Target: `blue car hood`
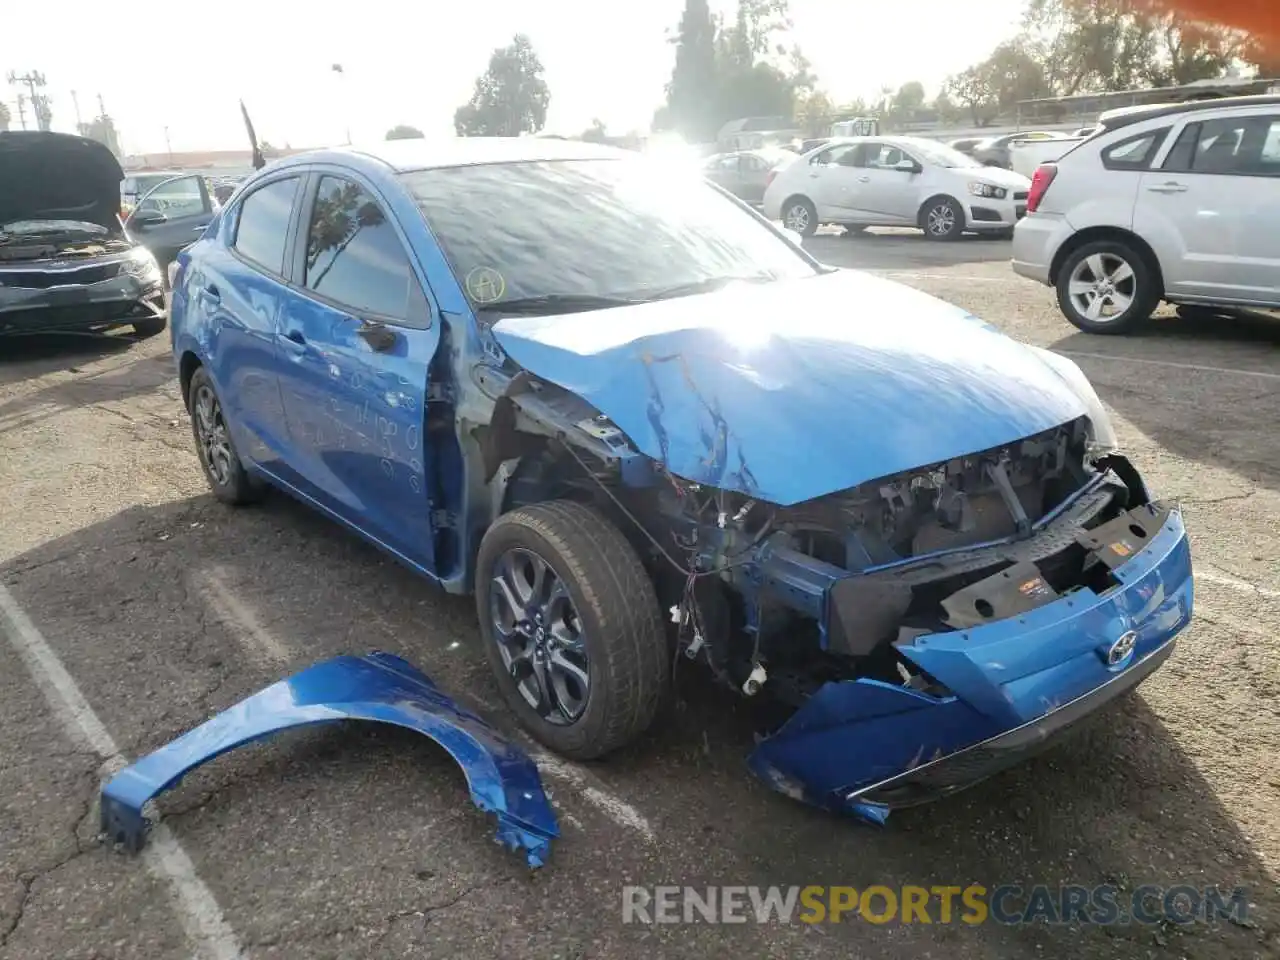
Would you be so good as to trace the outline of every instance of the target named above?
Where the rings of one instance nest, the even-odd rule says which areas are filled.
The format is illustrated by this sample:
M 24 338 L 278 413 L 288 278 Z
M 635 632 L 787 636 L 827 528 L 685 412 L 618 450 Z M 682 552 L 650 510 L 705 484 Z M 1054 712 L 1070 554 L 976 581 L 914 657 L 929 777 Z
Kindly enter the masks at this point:
M 902 285 L 857 271 L 839 271 L 793 281 L 736 285 L 714 293 L 556 317 L 502 318 L 492 332 L 505 353 L 528 371 L 582 397 L 622 429 L 639 450 L 680 477 L 782 505 L 798 503 L 895 473 L 1010 443 L 1083 416 L 1085 403 L 1065 381 L 1032 351 L 959 308 Z

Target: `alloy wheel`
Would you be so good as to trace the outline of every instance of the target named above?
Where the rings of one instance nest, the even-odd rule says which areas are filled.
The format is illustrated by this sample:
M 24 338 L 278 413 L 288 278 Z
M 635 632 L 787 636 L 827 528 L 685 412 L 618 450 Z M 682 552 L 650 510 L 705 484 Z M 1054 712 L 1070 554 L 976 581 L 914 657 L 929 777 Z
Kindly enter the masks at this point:
M 561 726 L 578 721 L 587 707 L 590 691 L 589 663 L 581 620 L 564 582 L 545 559 L 528 549 L 514 548 L 503 553 L 494 566 L 489 588 L 490 614 L 502 661 L 526 703 L 545 721 Z
M 1080 316 L 1097 323 L 1106 323 L 1124 315 L 1132 305 L 1136 295 L 1137 278 L 1132 266 L 1125 258 L 1110 252 L 1098 252 L 1084 258 L 1072 270 L 1068 285 L 1068 293 L 1072 306 Z
M 202 384 L 197 390 L 193 407 L 195 428 L 200 456 L 210 475 L 219 486 L 226 486 L 231 480 L 234 461 L 228 432 L 217 397 L 207 384 Z

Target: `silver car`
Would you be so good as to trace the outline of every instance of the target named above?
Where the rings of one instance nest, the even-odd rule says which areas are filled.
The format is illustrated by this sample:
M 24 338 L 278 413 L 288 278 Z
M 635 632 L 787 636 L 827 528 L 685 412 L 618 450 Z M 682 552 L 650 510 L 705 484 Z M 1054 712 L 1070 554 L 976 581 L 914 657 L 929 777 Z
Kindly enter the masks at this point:
M 1146 322 L 1161 300 L 1179 304 L 1280 308 L 1280 95 L 1261 95 L 1128 109 L 1101 116 L 1102 130 L 1034 173 L 1026 215 L 1015 228 L 1012 267 L 1019 274 L 1056 288 L 1059 306 L 1069 322 L 1089 333 L 1125 333 Z
M 704 175 L 713 182 L 727 190 L 745 202 L 757 206 L 762 204 L 765 191 L 770 179 L 770 173 L 780 166 L 796 159 L 797 154 L 784 150 L 756 149 L 719 154 L 708 158 L 704 165 Z

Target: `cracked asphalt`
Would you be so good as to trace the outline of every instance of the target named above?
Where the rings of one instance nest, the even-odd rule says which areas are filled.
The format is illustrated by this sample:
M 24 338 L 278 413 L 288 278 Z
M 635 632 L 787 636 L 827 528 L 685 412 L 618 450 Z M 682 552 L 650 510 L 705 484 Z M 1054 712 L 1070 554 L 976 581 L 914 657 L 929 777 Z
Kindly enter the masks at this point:
M 853 238 L 819 234 L 808 245 L 824 261 L 875 270 L 966 307 L 1016 337 L 1072 355 L 1094 381 L 1126 447 L 1156 491 L 1183 502 L 1198 571 L 1196 619 L 1166 668 L 1077 740 L 968 792 L 871 828 L 813 812 L 753 782 L 742 761 L 752 742 L 751 725 L 730 698 L 687 676 L 678 708 L 644 742 L 603 764 L 579 765 L 536 754 L 564 831 L 547 867 L 535 873 L 493 842 L 492 825 L 469 804 L 460 772 L 440 749 L 415 734 L 359 726 L 314 728 L 224 755 L 162 797 L 158 809 L 220 911 L 236 948 L 249 958 L 444 957 L 592 958 L 741 956 L 807 958 L 1260 958 L 1280 955 L 1280 435 L 1280 320 L 1164 317 L 1147 335 L 1114 340 L 1079 334 L 1058 315 L 1051 293 L 1010 274 L 1007 242 L 976 240 L 940 246 L 901 231 Z M 329 655 L 387 649 L 412 659 L 448 691 L 510 731 L 479 648 L 471 601 L 444 597 L 367 546 L 279 495 L 256 509 L 227 510 L 206 495 L 163 336 L 151 343 L 57 337 L 0 343 L 0 581 L 65 668 L 121 754 L 132 760 L 282 676 Z M 0 643 L 0 958 L 178 958 L 217 953 L 217 943 L 192 938 L 172 882 L 139 859 L 104 847 L 95 834 L 104 758 L 55 712 L 13 643 Z M 965 885 L 975 883 L 1247 886 L 1252 906 L 1245 924 L 1105 928 L 942 924 L 632 925 L 622 923 L 623 884 Z

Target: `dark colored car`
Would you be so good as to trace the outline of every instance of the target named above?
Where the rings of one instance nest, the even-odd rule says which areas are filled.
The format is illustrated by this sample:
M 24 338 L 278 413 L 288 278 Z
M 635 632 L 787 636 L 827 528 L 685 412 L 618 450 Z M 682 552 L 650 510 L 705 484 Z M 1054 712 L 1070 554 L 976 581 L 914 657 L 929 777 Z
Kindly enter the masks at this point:
M 1012 169 L 1012 162 L 1009 144 L 1015 140 L 1035 140 L 1054 139 L 1062 136 L 1061 134 L 1039 131 L 1025 131 L 988 138 L 977 143 L 967 152 L 977 160 L 985 165 L 999 167 L 1005 169 Z
M 796 159 L 796 154 L 782 149 L 754 149 L 721 154 L 711 157 L 704 165 L 704 173 L 707 178 L 749 204 L 759 206 L 762 201 L 773 170 Z
M 1017 760 L 1140 683 L 1166 659 L 1193 612 L 1189 543 L 1177 505 L 1152 499 L 1083 372 L 1067 357 L 1008 339 L 964 310 L 872 274 L 821 266 L 784 232 L 687 168 L 583 142 L 475 137 L 298 154 L 274 163 L 246 182 L 198 241 L 179 255 L 173 281 L 173 354 L 199 457 L 214 496 L 230 504 L 251 502 L 270 483 L 338 521 L 450 592 L 474 594 L 483 647 L 502 697 L 532 737 L 571 759 L 601 758 L 642 734 L 669 696 L 675 657 L 762 705 L 769 731 L 748 762 L 766 782 L 796 798 L 880 820 L 889 808 L 947 794 Z
M 979 137 L 968 137 L 952 140 L 948 144 L 951 148 L 967 155 L 972 156 L 976 147 L 983 142 L 985 138 Z
M 0 132 L 0 335 L 59 330 L 102 330 L 131 325 L 140 336 L 154 336 L 167 326 L 162 271 L 151 252 L 130 237 L 119 218 L 121 166 L 107 147 L 84 137 L 41 131 Z
M 220 207 L 205 178 L 198 174 L 187 174 L 170 178 L 151 188 L 131 211 L 123 224 L 130 237 L 151 251 L 162 268 L 175 258 L 178 252 L 201 235 Z

